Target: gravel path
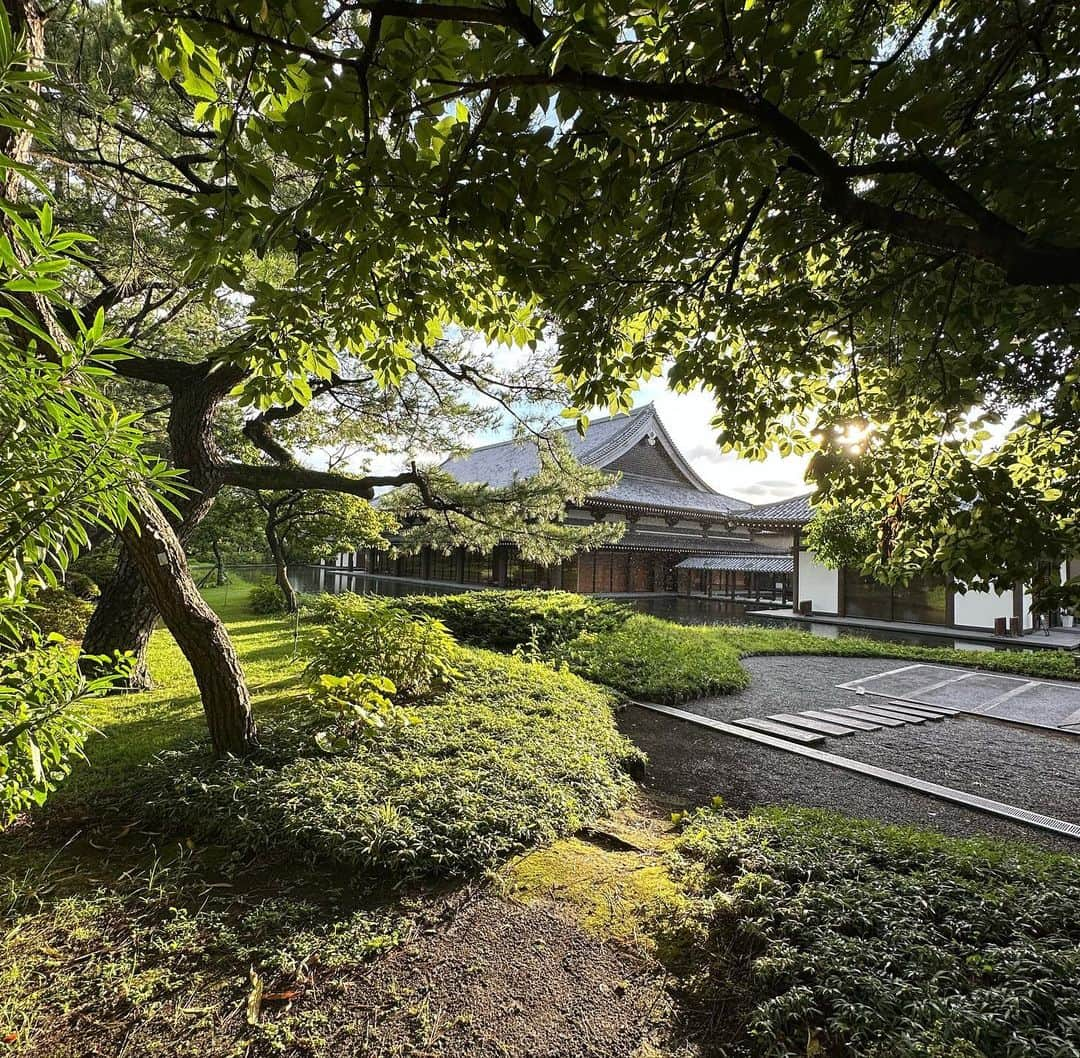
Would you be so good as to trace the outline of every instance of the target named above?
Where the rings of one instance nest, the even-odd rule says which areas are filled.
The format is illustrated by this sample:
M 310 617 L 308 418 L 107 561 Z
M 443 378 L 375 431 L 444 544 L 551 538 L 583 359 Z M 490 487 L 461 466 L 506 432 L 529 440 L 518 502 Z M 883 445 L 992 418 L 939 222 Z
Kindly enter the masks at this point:
M 621 726 L 651 757 L 646 786 L 652 793 L 674 804 L 704 803 L 717 794 L 737 810 L 758 804 L 797 803 L 897 822 L 927 825 L 957 836 L 985 834 L 1036 842 L 1080 854 L 1080 842 L 1057 837 L 802 758 L 632 707 L 623 714 Z M 1080 738 L 1039 733 L 988 720 L 956 716 L 945 720 L 829 739 L 816 748 L 1080 823 Z M 856 700 L 852 692 L 836 689 L 837 684 L 901 666 L 896 660 L 799 657 L 759 657 L 743 661 L 753 677 L 750 688 L 735 695 L 692 702 L 682 708 L 722 720 L 842 706 Z

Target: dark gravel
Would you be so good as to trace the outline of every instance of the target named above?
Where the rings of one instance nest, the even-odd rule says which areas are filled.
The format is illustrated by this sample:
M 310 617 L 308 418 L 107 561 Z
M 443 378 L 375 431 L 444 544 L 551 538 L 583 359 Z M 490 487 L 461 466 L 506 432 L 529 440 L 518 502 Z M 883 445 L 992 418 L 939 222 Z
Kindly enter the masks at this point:
M 988 835 L 1030 841 L 1069 852 L 1080 853 L 1080 842 L 1058 837 L 803 758 L 631 707 L 622 715 L 621 726 L 651 758 L 645 785 L 652 794 L 674 805 L 706 803 L 717 794 L 738 811 L 760 804 L 794 803 L 896 822 L 931 826 L 955 836 Z M 945 720 L 829 739 L 817 748 L 1072 821 L 1080 822 L 1080 739 L 1036 732 L 988 720 L 956 716 Z M 744 661 L 753 678 L 750 688 L 732 696 L 695 701 L 682 708 L 722 720 L 842 706 L 856 700 L 853 692 L 836 689 L 837 684 L 898 667 L 896 660 L 798 657 L 761 657 Z

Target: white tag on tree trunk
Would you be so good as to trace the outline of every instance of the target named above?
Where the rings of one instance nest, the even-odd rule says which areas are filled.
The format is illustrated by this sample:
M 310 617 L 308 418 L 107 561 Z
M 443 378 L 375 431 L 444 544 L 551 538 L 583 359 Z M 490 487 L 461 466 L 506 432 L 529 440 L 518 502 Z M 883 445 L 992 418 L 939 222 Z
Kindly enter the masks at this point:
M 166 552 L 161 552 L 158 556 L 159 565 L 164 566 L 168 564 L 168 556 Z

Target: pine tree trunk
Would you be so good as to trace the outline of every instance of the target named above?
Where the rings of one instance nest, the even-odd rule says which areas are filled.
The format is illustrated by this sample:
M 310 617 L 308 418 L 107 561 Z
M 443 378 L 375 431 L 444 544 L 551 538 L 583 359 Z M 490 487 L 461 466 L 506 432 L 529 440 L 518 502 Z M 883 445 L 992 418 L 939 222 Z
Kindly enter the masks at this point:
M 135 525 L 126 526 L 121 537 L 149 592 L 150 597 L 192 668 L 201 696 L 214 750 L 218 754 L 248 755 L 257 747 L 256 732 L 248 689 L 234 648 L 221 621 L 201 596 L 189 571 L 185 554 L 176 535 L 165 516 L 143 489 L 136 493 Z
M 135 669 L 123 684 L 129 690 L 147 690 L 153 686 L 147 663 L 146 654 L 150 639 L 158 619 L 158 611 L 128 549 L 124 546 L 121 550 L 114 577 L 103 589 L 83 637 L 83 651 L 89 655 L 110 655 L 115 651 L 129 652 L 136 657 Z

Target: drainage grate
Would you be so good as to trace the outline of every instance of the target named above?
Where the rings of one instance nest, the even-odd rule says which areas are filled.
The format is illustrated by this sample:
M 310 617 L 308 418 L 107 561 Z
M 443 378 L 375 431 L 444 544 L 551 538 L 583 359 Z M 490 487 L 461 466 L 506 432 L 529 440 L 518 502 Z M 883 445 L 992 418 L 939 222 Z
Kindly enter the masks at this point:
M 1016 822 L 1020 822 L 1047 831 L 1080 840 L 1080 824 L 1069 822 L 952 788 L 820 750 L 676 708 L 642 701 L 633 701 L 640 707 L 777 749 L 805 757 L 849 771 L 868 776 L 888 783 Z

